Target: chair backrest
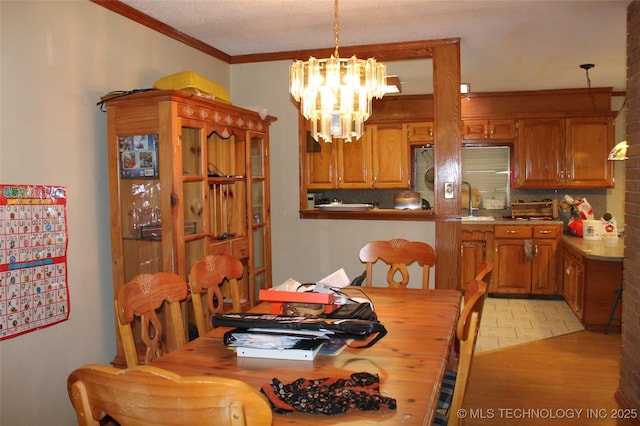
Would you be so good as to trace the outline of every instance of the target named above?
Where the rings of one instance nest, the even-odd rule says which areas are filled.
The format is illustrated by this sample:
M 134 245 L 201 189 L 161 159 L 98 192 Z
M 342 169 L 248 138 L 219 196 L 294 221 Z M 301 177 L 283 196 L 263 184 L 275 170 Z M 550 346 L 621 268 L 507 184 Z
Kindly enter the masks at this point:
M 471 324 L 470 320 L 473 313 L 478 313 L 478 323 L 480 321 L 484 304 L 488 290 L 488 283 L 481 280 L 475 280 L 467 285 L 463 298 L 464 302 L 462 308 L 457 324 L 456 335 L 458 341 L 461 342 L 466 340 L 469 333 Z
M 486 283 L 491 284 L 491 278 L 493 266 L 493 263 L 488 261 L 484 261 L 477 267 L 476 273 L 475 280 L 481 281 L 485 281 Z
M 461 420 L 458 416 L 458 412 L 462 407 L 467 388 L 479 328 L 480 320 L 478 312 L 474 310 L 469 317 L 467 331 L 465 339 L 460 341 L 460 352 L 457 372 L 451 404 L 448 411 L 449 415 L 448 426 L 459 425 Z
M 207 255 L 192 265 L 189 277 L 189 284 L 191 291 L 194 314 L 199 336 L 204 336 L 211 327 L 211 316 L 216 313 L 223 313 L 223 297 L 220 286 L 225 280 L 229 281 L 232 300 L 233 312 L 241 312 L 241 305 L 238 280 L 242 278 L 244 271 L 243 266 L 240 260 L 230 255 Z M 206 311 L 203 305 L 207 305 Z
M 140 274 L 121 287 L 114 302 L 117 326 L 123 348 L 127 366 L 132 367 L 141 363 L 146 364 L 172 350 L 182 347 L 186 342 L 180 302 L 186 299 L 188 292 L 187 285 L 182 278 L 172 272 L 161 272 L 154 274 Z M 145 348 L 139 359 L 134 330 L 139 330 L 139 338 Z M 164 312 L 164 324 L 167 332 L 164 334 L 163 323 L 156 312 L 166 305 Z M 140 326 L 135 328 L 131 325 L 136 317 L 140 317 Z
M 387 282 L 389 287 L 398 288 L 406 288 L 409 282 L 409 273 L 407 267 L 416 261 L 422 268 L 422 288 L 427 290 L 429 283 L 430 269 L 435 263 L 436 252 L 428 243 L 413 241 L 408 241 L 404 239 L 393 239 L 388 241 L 374 241 L 366 243 L 361 249 L 359 253 L 359 258 L 361 262 L 366 263 L 366 286 L 372 286 L 372 265 L 380 260 L 389 265 L 389 269 L 387 273 Z M 396 273 L 400 274 L 400 282 L 395 279 Z
M 134 367 L 122 370 L 109 366 L 93 364 L 82 367 L 70 373 L 67 383 L 68 394 L 76 413 L 79 426 L 99 426 L 101 417 L 108 415 L 122 426 L 163 425 L 234 425 L 264 426 L 272 424 L 272 414 L 270 405 L 264 396 L 244 382 L 232 379 L 209 376 L 198 376 L 182 377 L 168 371 L 149 365 Z

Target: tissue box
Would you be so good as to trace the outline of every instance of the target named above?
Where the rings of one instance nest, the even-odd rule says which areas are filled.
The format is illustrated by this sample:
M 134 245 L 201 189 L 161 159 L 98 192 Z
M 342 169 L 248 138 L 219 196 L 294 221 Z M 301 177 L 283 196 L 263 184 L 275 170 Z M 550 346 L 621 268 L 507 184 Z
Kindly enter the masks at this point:
M 331 294 L 327 293 L 301 292 L 288 291 L 268 290 L 261 289 L 259 293 L 259 299 L 264 302 L 269 302 L 271 306 L 270 313 L 278 315 L 282 313 L 282 305 L 285 303 L 304 303 L 323 304 L 326 306 L 325 313 L 331 313 L 336 307 L 334 304 L 335 300 L 335 296 Z

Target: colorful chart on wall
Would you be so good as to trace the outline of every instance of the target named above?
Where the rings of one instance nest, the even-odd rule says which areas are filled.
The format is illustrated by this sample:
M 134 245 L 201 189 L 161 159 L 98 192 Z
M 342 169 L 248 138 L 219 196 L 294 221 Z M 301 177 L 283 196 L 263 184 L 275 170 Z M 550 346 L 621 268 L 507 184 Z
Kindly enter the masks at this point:
M 66 211 L 66 188 L 58 186 L 0 184 L 0 340 L 11 338 L 67 320 L 70 308 L 67 278 L 67 249 L 68 245 Z

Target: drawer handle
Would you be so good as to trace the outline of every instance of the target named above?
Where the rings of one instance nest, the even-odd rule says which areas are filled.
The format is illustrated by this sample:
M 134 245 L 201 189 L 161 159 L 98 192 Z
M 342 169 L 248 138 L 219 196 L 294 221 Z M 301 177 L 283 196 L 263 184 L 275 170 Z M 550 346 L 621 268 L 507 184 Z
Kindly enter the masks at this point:
M 507 233 L 510 234 L 516 234 L 520 231 L 514 230 L 507 230 Z
M 549 230 L 542 230 L 538 232 L 541 234 L 550 234 L 553 232 Z

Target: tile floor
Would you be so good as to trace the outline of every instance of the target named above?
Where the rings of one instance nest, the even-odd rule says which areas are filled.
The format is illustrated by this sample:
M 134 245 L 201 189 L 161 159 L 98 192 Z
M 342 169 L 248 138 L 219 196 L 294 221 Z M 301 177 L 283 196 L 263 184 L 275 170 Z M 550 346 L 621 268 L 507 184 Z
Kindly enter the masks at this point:
M 476 353 L 494 350 L 542 339 L 580 331 L 584 329 L 564 300 L 545 300 L 494 298 L 488 297 L 485 302 L 476 348 Z

